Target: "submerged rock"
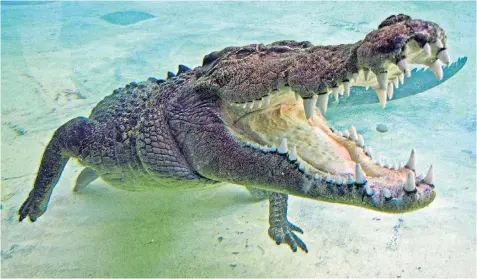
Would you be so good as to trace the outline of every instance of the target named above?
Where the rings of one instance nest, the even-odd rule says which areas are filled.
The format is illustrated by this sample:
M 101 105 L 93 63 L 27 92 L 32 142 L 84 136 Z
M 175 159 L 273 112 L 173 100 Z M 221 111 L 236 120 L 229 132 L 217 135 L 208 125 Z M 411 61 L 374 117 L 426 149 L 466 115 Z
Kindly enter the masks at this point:
M 377 124 L 376 129 L 378 131 L 382 133 L 384 133 L 388 131 L 388 129 L 386 125 L 379 123 L 381 124 Z
M 120 12 L 117 12 L 104 15 L 100 18 L 110 23 L 119 25 L 123 25 L 123 26 L 137 23 L 148 19 L 155 18 L 155 16 L 147 13 L 135 11 L 124 11 Z

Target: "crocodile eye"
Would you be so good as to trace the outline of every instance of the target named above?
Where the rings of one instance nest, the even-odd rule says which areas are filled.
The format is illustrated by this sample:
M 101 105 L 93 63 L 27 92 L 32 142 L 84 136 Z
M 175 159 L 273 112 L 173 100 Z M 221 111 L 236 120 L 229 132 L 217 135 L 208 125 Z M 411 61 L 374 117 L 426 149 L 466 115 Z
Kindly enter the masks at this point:
M 252 53 L 253 51 L 254 53 L 254 51 L 250 49 L 245 48 L 240 50 L 236 53 L 236 54 L 238 58 L 242 58 Z

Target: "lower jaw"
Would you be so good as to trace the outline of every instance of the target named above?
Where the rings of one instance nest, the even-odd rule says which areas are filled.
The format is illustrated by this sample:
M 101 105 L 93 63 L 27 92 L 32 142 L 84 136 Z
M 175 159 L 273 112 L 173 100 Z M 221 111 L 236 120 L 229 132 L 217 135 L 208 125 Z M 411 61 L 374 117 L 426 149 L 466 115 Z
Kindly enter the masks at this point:
M 233 125 L 232 129 L 236 131 L 241 131 L 234 134 L 241 140 L 255 142 L 261 145 L 274 145 L 278 147 L 283 138 L 287 139 L 289 149 L 296 145 L 298 156 L 306 162 L 312 171 L 317 173 L 339 175 L 345 177 L 355 172 L 355 163 L 352 158 L 353 153 L 357 151 L 353 146 L 349 146 L 343 145 L 329 127 L 326 121 L 322 116 L 320 112 L 316 109 L 314 119 L 307 121 L 303 111 L 303 106 L 299 101 L 294 104 L 279 104 L 261 111 L 257 111 L 249 114 L 241 118 Z

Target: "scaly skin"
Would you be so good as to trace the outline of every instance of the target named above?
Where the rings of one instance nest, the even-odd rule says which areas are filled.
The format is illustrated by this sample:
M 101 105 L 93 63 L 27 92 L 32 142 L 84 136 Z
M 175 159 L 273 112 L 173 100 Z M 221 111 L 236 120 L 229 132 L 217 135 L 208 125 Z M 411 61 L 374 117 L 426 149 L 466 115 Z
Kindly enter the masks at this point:
M 80 174 L 74 191 L 78 191 L 98 177 L 115 187 L 131 191 L 142 191 L 158 189 L 185 190 L 216 186 L 227 182 L 247 186 L 253 195 L 270 198 L 270 224 L 269 235 L 279 244 L 284 241 L 295 251 L 300 248 L 307 252 L 306 244 L 292 232 L 302 230 L 289 222 L 286 215 L 288 194 L 325 201 L 343 203 L 388 212 L 404 212 L 424 207 L 434 199 L 435 194 L 431 170 L 426 178 L 414 176 L 414 154 L 405 166 L 381 166 L 372 160 L 372 152 L 361 137 L 352 129 L 343 133 L 331 130 L 324 118 L 330 93 L 337 99 L 352 85 L 375 87 L 383 108 L 394 82 L 409 71 L 401 61 L 432 66 L 438 78 L 441 60 L 448 63 L 446 33 L 436 24 L 399 15 L 390 17 L 361 41 L 351 44 L 332 46 L 313 46 L 310 42 L 281 41 L 266 45 L 261 44 L 227 48 L 204 57 L 203 65 L 192 70 L 180 65 L 177 77 L 169 72 L 167 81 L 152 79 L 140 84 L 132 83 L 108 96 L 94 108 L 89 118 L 75 118 L 59 128 L 46 148 L 33 189 L 19 211 L 21 221 L 28 216 L 33 222 L 46 211 L 48 200 L 69 157 L 77 158 L 87 168 Z M 288 146 L 283 138 L 296 147 Z M 315 105 L 317 100 L 321 113 Z

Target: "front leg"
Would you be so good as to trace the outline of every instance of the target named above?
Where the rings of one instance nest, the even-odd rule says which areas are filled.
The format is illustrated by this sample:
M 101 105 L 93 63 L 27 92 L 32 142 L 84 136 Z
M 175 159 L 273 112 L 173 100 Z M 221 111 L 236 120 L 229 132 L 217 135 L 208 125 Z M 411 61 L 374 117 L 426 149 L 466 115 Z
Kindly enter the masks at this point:
M 296 231 L 303 234 L 303 230 L 297 226 L 289 222 L 287 218 L 287 207 L 288 195 L 280 193 L 272 192 L 269 198 L 269 220 L 270 226 L 268 230 L 269 235 L 278 245 L 285 241 L 291 248 L 295 253 L 299 247 L 304 251 L 308 253 L 308 250 L 305 244 L 293 231 Z

